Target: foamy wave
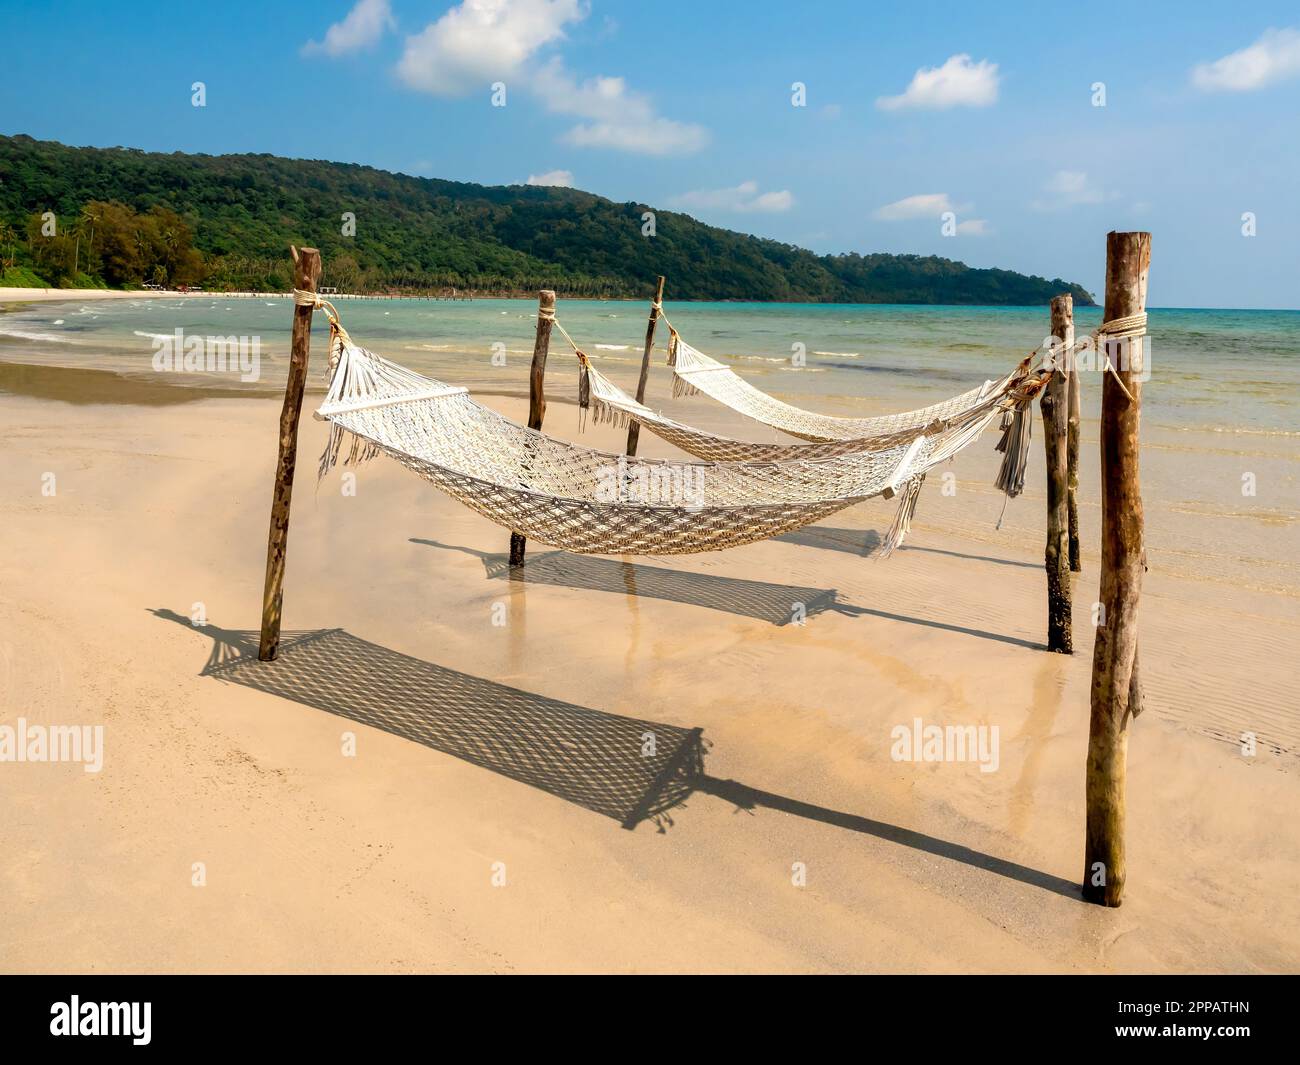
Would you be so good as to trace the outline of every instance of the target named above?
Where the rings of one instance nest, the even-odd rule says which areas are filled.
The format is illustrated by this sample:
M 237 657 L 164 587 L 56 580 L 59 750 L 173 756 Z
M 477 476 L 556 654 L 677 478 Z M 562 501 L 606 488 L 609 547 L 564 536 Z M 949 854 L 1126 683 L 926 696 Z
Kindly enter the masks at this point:
M 861 357 L 861 353 L 857 352 L 814 351 L 813 352 L 814 355 L 833 357 L 856 358 Z
M 603 344 L 595 344 L 593 348 L 600 350 L 622 351 L 631 350 L 631 345 Z
M 174 340 L 174 333 L 164 334 L 160 334 L 137 330 L 133 330 L 133 335 L 149 339 L 153 341 L 161 341 Z

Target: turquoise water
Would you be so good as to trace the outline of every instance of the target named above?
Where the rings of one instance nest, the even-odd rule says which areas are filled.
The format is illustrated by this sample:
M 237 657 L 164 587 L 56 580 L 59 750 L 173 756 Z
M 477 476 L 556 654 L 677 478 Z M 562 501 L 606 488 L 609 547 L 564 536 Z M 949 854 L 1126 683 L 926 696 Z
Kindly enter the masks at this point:
M 1047 308 L 707 303 L 666 303 L 665 310 L 686 338 L 710 355 L 731 363 L 756 385 L 798 403 L 835 411 L 870 396 L 872 405 L 931 401 L 1001 374 L 1045 338 Z M 1172 427 L 1288 435 L 1296 431 L 1300 391 L 1300 311 L 1258 311 L 1155 309 L 1150 312 L 1152 371 L 1144 405 L 1149 417 Z M 208 297 L 31 304 L 0 314 L 0 359 L 150 373 L 154 337 L 181 328 L 188 334 L 259 337 L 263 362 L 259 388 L 275 389 L 283 382 L 291 309 L 284 299 Z M 525 388 L 537 307 L 531 299 L 472 301 L 341 301 L 343 320 L 358 342 L 422 371 L 479 390 L 518 392 Z M 559 319 L 609 376 L 630 389 L 634 385 L 648 309 L 644 303 L 560 300 Z M 566 343 L 556 334 L 550 373 L 571 373 Z M 1081 334 L 1100 323 L 1100 308 L 1079 308 L 1075 326 Z M 177 385 L 213 384 L 212 375 L 174 374 Z M 803 345 L 807 363 L 799 368 L 790 361 L 795 345 Z M 667 379 L 659 370 L 652 378 L 651 404 Z M 238 386 L 238 378 L 226 377 L 218 383 Z

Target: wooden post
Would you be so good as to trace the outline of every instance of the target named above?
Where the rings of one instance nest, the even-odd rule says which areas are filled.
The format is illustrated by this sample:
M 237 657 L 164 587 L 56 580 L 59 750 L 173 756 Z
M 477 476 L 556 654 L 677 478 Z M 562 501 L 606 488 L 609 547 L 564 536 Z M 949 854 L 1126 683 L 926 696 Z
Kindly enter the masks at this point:
M 644 403 L 651 354 L 664 291 L 665 277 L 658 276 L 655 296 L 649 316 L 642 362 L 635 397 L 638 403 Z M 625 453 L 630 457 L 636 455 L 639 441 L 640 422 L 630 419 Z
M 1051 302 L 1051 334 L 1062 345 L 1057 350 L 1057 372 L 1051 378 L 1040 401 L 1044 425 L 1044 442 L 1047 476 L 1047 533 L 1045 555 L 1048 610 L 1048 650 L 1072 655 L 1072 608 L 1068 558 L 1068 381 L 1065 372 L 1065 356 L 1074 341 L 1073 310 L 1071 294 L 1056 296 Z
M 545 370 L 554 318 L 556 295 L 553 290 L 540 290 L 539 295 L 539 307 L 530 374 L 529 405 L 529 427 L 538 431 L 542 428 L 546 407 L 544 388 Z M 521 533 L 511 532 L 509 566 L 518 568 L 524 564 L 526 539 Z
M 1081 376 L 1076 365 L 1072 365 L 1068 381 L 1068 431 L 1067 440 L 1069 564 L 1071 572 L 1082 572 L 1079 543 L 1078 496 L 1081 414 Z
M 284 574 L 291 501 L 296 461 L 298 428 L 308 368 L 313 306 L 295 305 L 291 344 L 291 357 L 285 396 L 280 417 L 279 452 L 270 521 L 259 652 L 259 660 L 272 661 L 277 655 L 280 635 Z M 294 288 L 315 292 L 321 269 L 320 253 L 315 249 L 293 250 L 295 263 Z
M 1141 693 L 1137 669 L 1138 650 L 1137 613 L 1145 561 L 1143 514 L 1139 475 L 1139 420 L 1142 382 L 1138 354 L 1142 340 L 1119 342 L 1129 349 L 1127 360 L 1123 351 L 1111 352 L 1116 373 L 1103 373 L 1100 442 L 1102 478 L 1102 530 L 1099 616 L 1094 649 L 1086 785 L 1087 812 L 1083 896 L 1089 901 L 1115 908 L 1121 904 L 1126 872 L 1124 842 L 1126 758 L 1129 719 L 1141 711 Z M 1104 322 L 1144 311 L 1152 240 L 1146 232 L 1110 233 L 1107 237 L 1107 266 Z M 1105 352 L 1098 352 L 1098 366 L 1104 366 Z

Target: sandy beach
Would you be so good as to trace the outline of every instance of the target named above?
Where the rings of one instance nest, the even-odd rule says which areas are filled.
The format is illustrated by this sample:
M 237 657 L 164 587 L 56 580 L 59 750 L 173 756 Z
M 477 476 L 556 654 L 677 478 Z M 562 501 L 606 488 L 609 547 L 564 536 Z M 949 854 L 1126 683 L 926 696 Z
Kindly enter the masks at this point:
M 0 775 L 0 876 L 9 917 L 0 931 L 0 968 L 11 971 L 738 972 L 1280 972 L 1300 960 L 1299 736 L 1292 678 L 1300 619 L 1291 520 L 1257 516 L 1256 565 L 1227 546 L 1225 514 L 1188 506 L 1179 482 L 1191 464 L 1207 477 L 1216 457 L 1199 442 L 1157 439 L 1145 451 L 1151 560 L 1141 612 L 1147 711 L 1133 726 L 1129 751 L 1128 894 L 1118 911 L 1082 904 L 1083 788 L 1098 537 L 1096 423 L 1084 423 L 1083 572 L 1076 586 L 1074 657 L 1044 652 L 1042 445 L 999 531 L 991 437 L 959 458 L 955 495 L 927 486 L 908 545 L 888 562 L 870 556 L 893 512 L 884 502 L 855 507 L 807 530 L 723 554 L 657 559 L 579 558 L 533 544 L 523 579 L 508 579 L 505 534 L 387 460 L 361 467 L 351 496 L 336 475 L 314 484 L 324 429 L 305 412 L 286 583 L 286 643 L 278 664 L 254 661 L 279 404 L 264 398 L 227 398 L 53 370 L 1 383 L 0 671 L 4 721 L 105 726 L 103 771 L 48 764 L 6 765 Z M 890 730 L 917 720 L 999 727 L 998 766 L 893 761 Z M 622 435 L 603 427 L 577 436 L 575 408 L 553 399 L 548 431 L 617 450 Z M 1258 464 L 1294 481 L 1293 449 L 1260 438 Z M 519 399 L 487 396 L 487 404 L 522 420 Z M 1256 756 L 1242 756 L 1241 732 L 1258 733 Z M 643 433 L 643 454 L 673 453 Z
M 0 287 L 0 304 L 37 302 L 96 301 L 101 300 L 182 297 L 193 294 L 168 291 L 133 290 L 37 288 Z

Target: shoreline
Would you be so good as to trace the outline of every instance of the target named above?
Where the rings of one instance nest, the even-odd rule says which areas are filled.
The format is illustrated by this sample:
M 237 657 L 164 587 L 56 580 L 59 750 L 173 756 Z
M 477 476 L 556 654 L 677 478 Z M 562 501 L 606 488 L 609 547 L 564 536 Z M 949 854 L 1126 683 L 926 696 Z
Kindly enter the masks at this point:
M 0 306 L 30 303 L 89 301 L 113 299 L 168 298 L 289 299 L 291 294 L 282 292 L 224 291 L 217 290 L 190 292 L 102 289 L 52 289 L 0 287 Z M 810 307 L 824 306 L 941 308 L 1038 308 L 1037 304 L 940 303 L 840 303 L 820 301 L 747 300 L 741 299 L 700 300 L 679 298 L 668 302 L 683 304 L 723 304 Z M 503 300 L 530 300 L 535 298 L 536 292 L 528 290 L 507 295 L 477 294 L 469 298 L 348 293 L 340 293 L 325 297 L 330 300 L 395 301 L 422 301 L 440 303 L 466 303 Z M 1181 311 L 1278 314 L 1300 314 L 1300 308 L 1157 306 L 1148 307 L 1148 311 Z M 569 301 L 649 304 L 648 298 L 629 296 L 608 297 L 576 296 L 559 293 L 558 298 Z M 1101 310 L 1101 304 L 1075 302 L 1076 309 Z
M 38 363 L 13 362 L 0 358 L 0 394 L 81 405 L 98 404 L 109 405 L 168 406 L 212 399 L 284 400 L 283 383 L 238 388 L 209 382 L 190 384 L 179 383 L 174 375 Z M 527 388 L 474 388 L 474 395 L 527 400 Z M 576 407 L 576 400 L 566 392 L 547 396 L 548 405 Z M 327 387 L 313 376 L 306 385 L 305 395 L 323 397 Z
M 200 290 L 191 292 L 102 289 L 52 289 L 0 287 L 0 306 L 8 304 L 84 301 L 112 299 L 163 298 L 290 299 L 291 293 L 276 292 Z M 704 300 L 680 298 L 669 302 L 684 304 L 723 304 L 806 307 L 828 306 L 945 308 L 1030 308 L 1038 304 L 937 303 L 933 302 L 899 303 L 880 302 L 864 303 L 840 303 L 833 301 L 797 301 L 726 299 Z M 507 294 L 476 294 L 471 297 L 417 296 L 355 293 L 337 293 L 323 297 L 332 301 L 420 301 L 438 303 L 467 303 L 502 300 L 533 300 L 537 296 L 533 289 Z M 558 298 L 568 301 L 649 304 L 649 298 L 636 296 L 574 296 L 557 291 Z M 1076 302 L 1075 307 L 1099 310 L 1100 304 Z

